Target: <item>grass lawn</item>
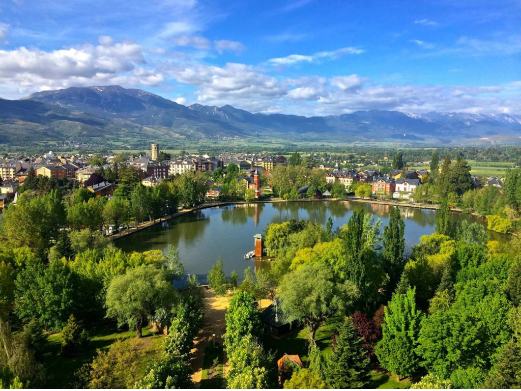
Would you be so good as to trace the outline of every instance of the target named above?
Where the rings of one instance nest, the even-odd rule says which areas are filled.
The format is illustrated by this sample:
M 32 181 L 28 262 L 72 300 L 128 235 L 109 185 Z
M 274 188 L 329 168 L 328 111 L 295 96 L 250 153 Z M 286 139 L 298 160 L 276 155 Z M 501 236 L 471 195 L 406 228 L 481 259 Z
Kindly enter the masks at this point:
M 266 334 L 264 334 L 263 341 L 266 350 L 274 352 L 277 360 L 285 354 L 298 354 L 305 364 L 308 360 L 308 349 L 309 331 L 306 327 L 295 331 L 279 339 L 277 339 Z M 331 337 L 339 327 L 343 321 L 343 317 L 336 317 L 329 320 L 315 332 L 315 339 L 319 348 L 326 354 L 331 350 L 330 346 L 332 341 Z
M 215 347 L 211 345 L 205 348 L 203 364 L 203 369 L 201 379 L 200 388 L 205 389 L 220 389 L 224 388 L 223 373 L 224 351 L 223 346 L 218 343 Z
M 392 376 L 388 373 L 384 373 L 372 371 L 371 375 L 372 377 L 371 381 L 368 386 L 368 388 L 373 389 L 403 389 L 410 388 L 411 384 L 410 380 L 406 379 L 402 380 L 397 380 L 395 376 Z
M 45 347 L 43 361 L 47 376 L 48 376 L 47 383 L 54 388 L 71 388 L 74 380 L 74 374 L 83 364 L 92 362 L 93 358 L 97 355 L 97 349 L 107 350 L 117 339 L 122 338 L 135 337 L 135 331 L 117 331 L 113 324 L 105 323 L 88 330 L 92 339 L 88 350 L 79 356 L 68 358 L 62 357 L 60 353 L 62 340 L 61 333 L 53 334 L 49 336 Z M 162 340 L 161 336 L 155 336 L 147 329 L 143 329 L 143 345 L 147 352 L 139 366 L 139 370 L 144 371 L 149 362 L 155 357 Z

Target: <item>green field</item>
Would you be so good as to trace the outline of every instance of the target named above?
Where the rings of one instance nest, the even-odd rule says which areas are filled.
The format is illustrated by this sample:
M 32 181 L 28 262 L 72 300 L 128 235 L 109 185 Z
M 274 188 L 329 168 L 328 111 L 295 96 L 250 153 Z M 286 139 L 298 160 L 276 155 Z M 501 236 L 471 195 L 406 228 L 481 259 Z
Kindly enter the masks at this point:
M 474 160 L 468 160 L 468 163 L 471 167 L 471 174 L 478 176 L 489 177 L 493 176 L 504 177 L 507 170 L 514 167 L 515 165 L 514 163 L 504 162 L 478 162 Z M 431 170 L 427 164 L 422 166 L 409 166 L 409 169 L 417 170 L 422 169 Z

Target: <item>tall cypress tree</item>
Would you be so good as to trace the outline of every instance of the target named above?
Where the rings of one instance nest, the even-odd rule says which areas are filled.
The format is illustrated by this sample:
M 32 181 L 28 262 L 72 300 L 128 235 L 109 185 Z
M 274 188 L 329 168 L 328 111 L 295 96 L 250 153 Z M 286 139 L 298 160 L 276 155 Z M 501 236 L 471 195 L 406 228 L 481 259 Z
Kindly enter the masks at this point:
M 431 174 L 434 178 L 437 176 L 439 168 L 439 155 L 437 151 L 432 155 L 430 166 Z
M 389 224 L 384 228 L 383 239 L 384 250 L 383 253 L 384 268 L 389 277 L 389 283 L 387 289 L 390 296 L 398 283 L 405 264 L 403 255 L 405 247 L 404 232 L 404 227 L 405 225 L 401 217 L 399 209 L 395 207 L 391 209 Z
M 362 346 L 363 341 L 357 334 L 351 317 L 346 317 L 339 334 L 336 339 L 336 345 L 333 349 L 333 353 L 328 360 L 326 369 L 328 385 L 332 388 L 342 389 L 349 388 L 362 388 L 367 385 L 370 379 L 369 359 L 366 355 L 367 351 Z

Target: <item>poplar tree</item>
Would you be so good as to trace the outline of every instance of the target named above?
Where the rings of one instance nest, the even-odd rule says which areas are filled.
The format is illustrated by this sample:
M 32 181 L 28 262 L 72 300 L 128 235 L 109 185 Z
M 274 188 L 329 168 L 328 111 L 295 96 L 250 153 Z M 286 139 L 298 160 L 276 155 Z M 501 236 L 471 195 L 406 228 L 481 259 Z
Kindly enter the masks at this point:
M 389 304 L 388 308 L 385 308 L 385 324 L 382 325 L 382 332 L 383 338 L 376 346 L 375 352 L 382 366 L 386 369 L 402 377 L 408 377 L 413 375 L 418 371 L 420 364 L 420 357 L 414 352 L 418 344 L 418 336 L 421 328 L 422 312 L 416 309 L 415 296 L 415 289 L 409 288 L 406 294 L 395 294 Z
M 383 242 L 384 250 L 383 252 L 384 268 L 389 277 L 389 283 L 387 288 L 387 292 L 393 292 L 399 280 L 405 264 L 403 255 L 405 247 L 404 232 L 405 225 L 401 217 L 399 209 L 395 207 L 391 209 L 389 224 L 384 228 L 383 237 Z

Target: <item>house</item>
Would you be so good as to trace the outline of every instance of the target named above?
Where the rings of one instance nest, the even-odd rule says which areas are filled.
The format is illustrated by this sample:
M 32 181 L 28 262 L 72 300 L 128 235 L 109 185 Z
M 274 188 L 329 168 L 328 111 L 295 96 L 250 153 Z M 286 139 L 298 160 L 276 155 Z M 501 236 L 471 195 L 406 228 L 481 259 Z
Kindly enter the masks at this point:
M 332 196 L 330 192 L 328 191 L 330 190 L 326 190 L 322 195 L 322 196 L 324 199 L 327 198 L 331 198 Z
M 253 176 L 243 177 L 238 178 L 240 182 L 242 182 L 247 190 L 252 188 L 255 192 L 255 198 L 259 198 L 261 190 L 261 186 L 262 186 L 259 173 L 256 169 L 253 174 Z
M 209 198 L 216 199 L 220 197 L 222 192 L 222 188 L 221 186 L 217 186 L 209 189 L 206 193 L 206 197 Z
M 412 194 L 416 191 L 417 188 L 421 183 L 419 179 L 412 179 L 400 178 L 395 181 L 395 191 L 393 194 L 393 198 L 401 198 L 410 199 Z
M 172 161 L 170 162 L 170 166 L 169 171 L 170 175 L 180 175 L 185 173 L 186 172 L 194 172 L 196 171 L 196 167 L 195 163 L 189 160 L 185 160 L 177 159 L 179 160 Z
M 46 177 L 51 178 L 53 177 L 59 179 L 68 177 L 67 176 L 67 169 L 61 166 L 42 166 L 36 170 L 37 175 L 41 175 Z
M 162 180 L 162 178 L 158 178 L 153 176 L 145 178 L 141 181 L 141 182 L 143 186 L 150 187 L 154 187 L 159 184 Z
M 11 198 L 10 196 L 6 194 L 2 194 L 1 196 L 0 194 L 0 210 L 3 210 L 7 205 Z
M 97 184 L 87 187 L 87 190 L 92 191 L 90 192 L 95 193 L 96 197 L 107 196 L 112 196 L 115 189 L 116 185 L 112 184 L 108 182 L 102 182 Z
M 394 193 L 395 191 L 395 182 L 393 178 L 380 177 L 375 179 L 372 183 L 372 193 L 376 195 L 390 195 Z
M 284 354 L 277 362 L 278 369 L 279 375 L 279 384 L 282 388 L 286 380 L 290 379 L 293 373 L 297 370 L 304 367 L 299 355 L 292 355 Z
M 407 193 L 411 193 L 415 192 L 416 188 L 421 184 L 419 179 L 412 179 L 400 178 L 395 181 L 395 190 L 396 192 Z
M 89 166 L 77 170 L 75 174 L 75 177 L 78 182 L 83 183 L 89 180 L 94 173 L 96 172 L 96 168 L 91 166 Z
M 308 194 L 307 193 L 310 188 L 311 188 L 311 184 L 309 184 L 305 186 L 298 189 L 298 192 L 299 198 L 308 198 Z M 318 189 L 313 187 L 313 189 L 314 193 L 313 198 L 321 199 L 322 197 L 322 193 Z
M 281 308 L 279 301 L 275 300 L 275 301 L 260 313 L 261 320 L 264 325 L 266 332 L 273 335 L 277 337 L 281 336 L 290 332 L 298 325 L 298 321 L 288 322 L 284 313 Z
M 501 190 L 503 187 L 503 182 L 497 177 L 493 177 L 488 181 L 487 185 L 490 186 L 496 187 Z

